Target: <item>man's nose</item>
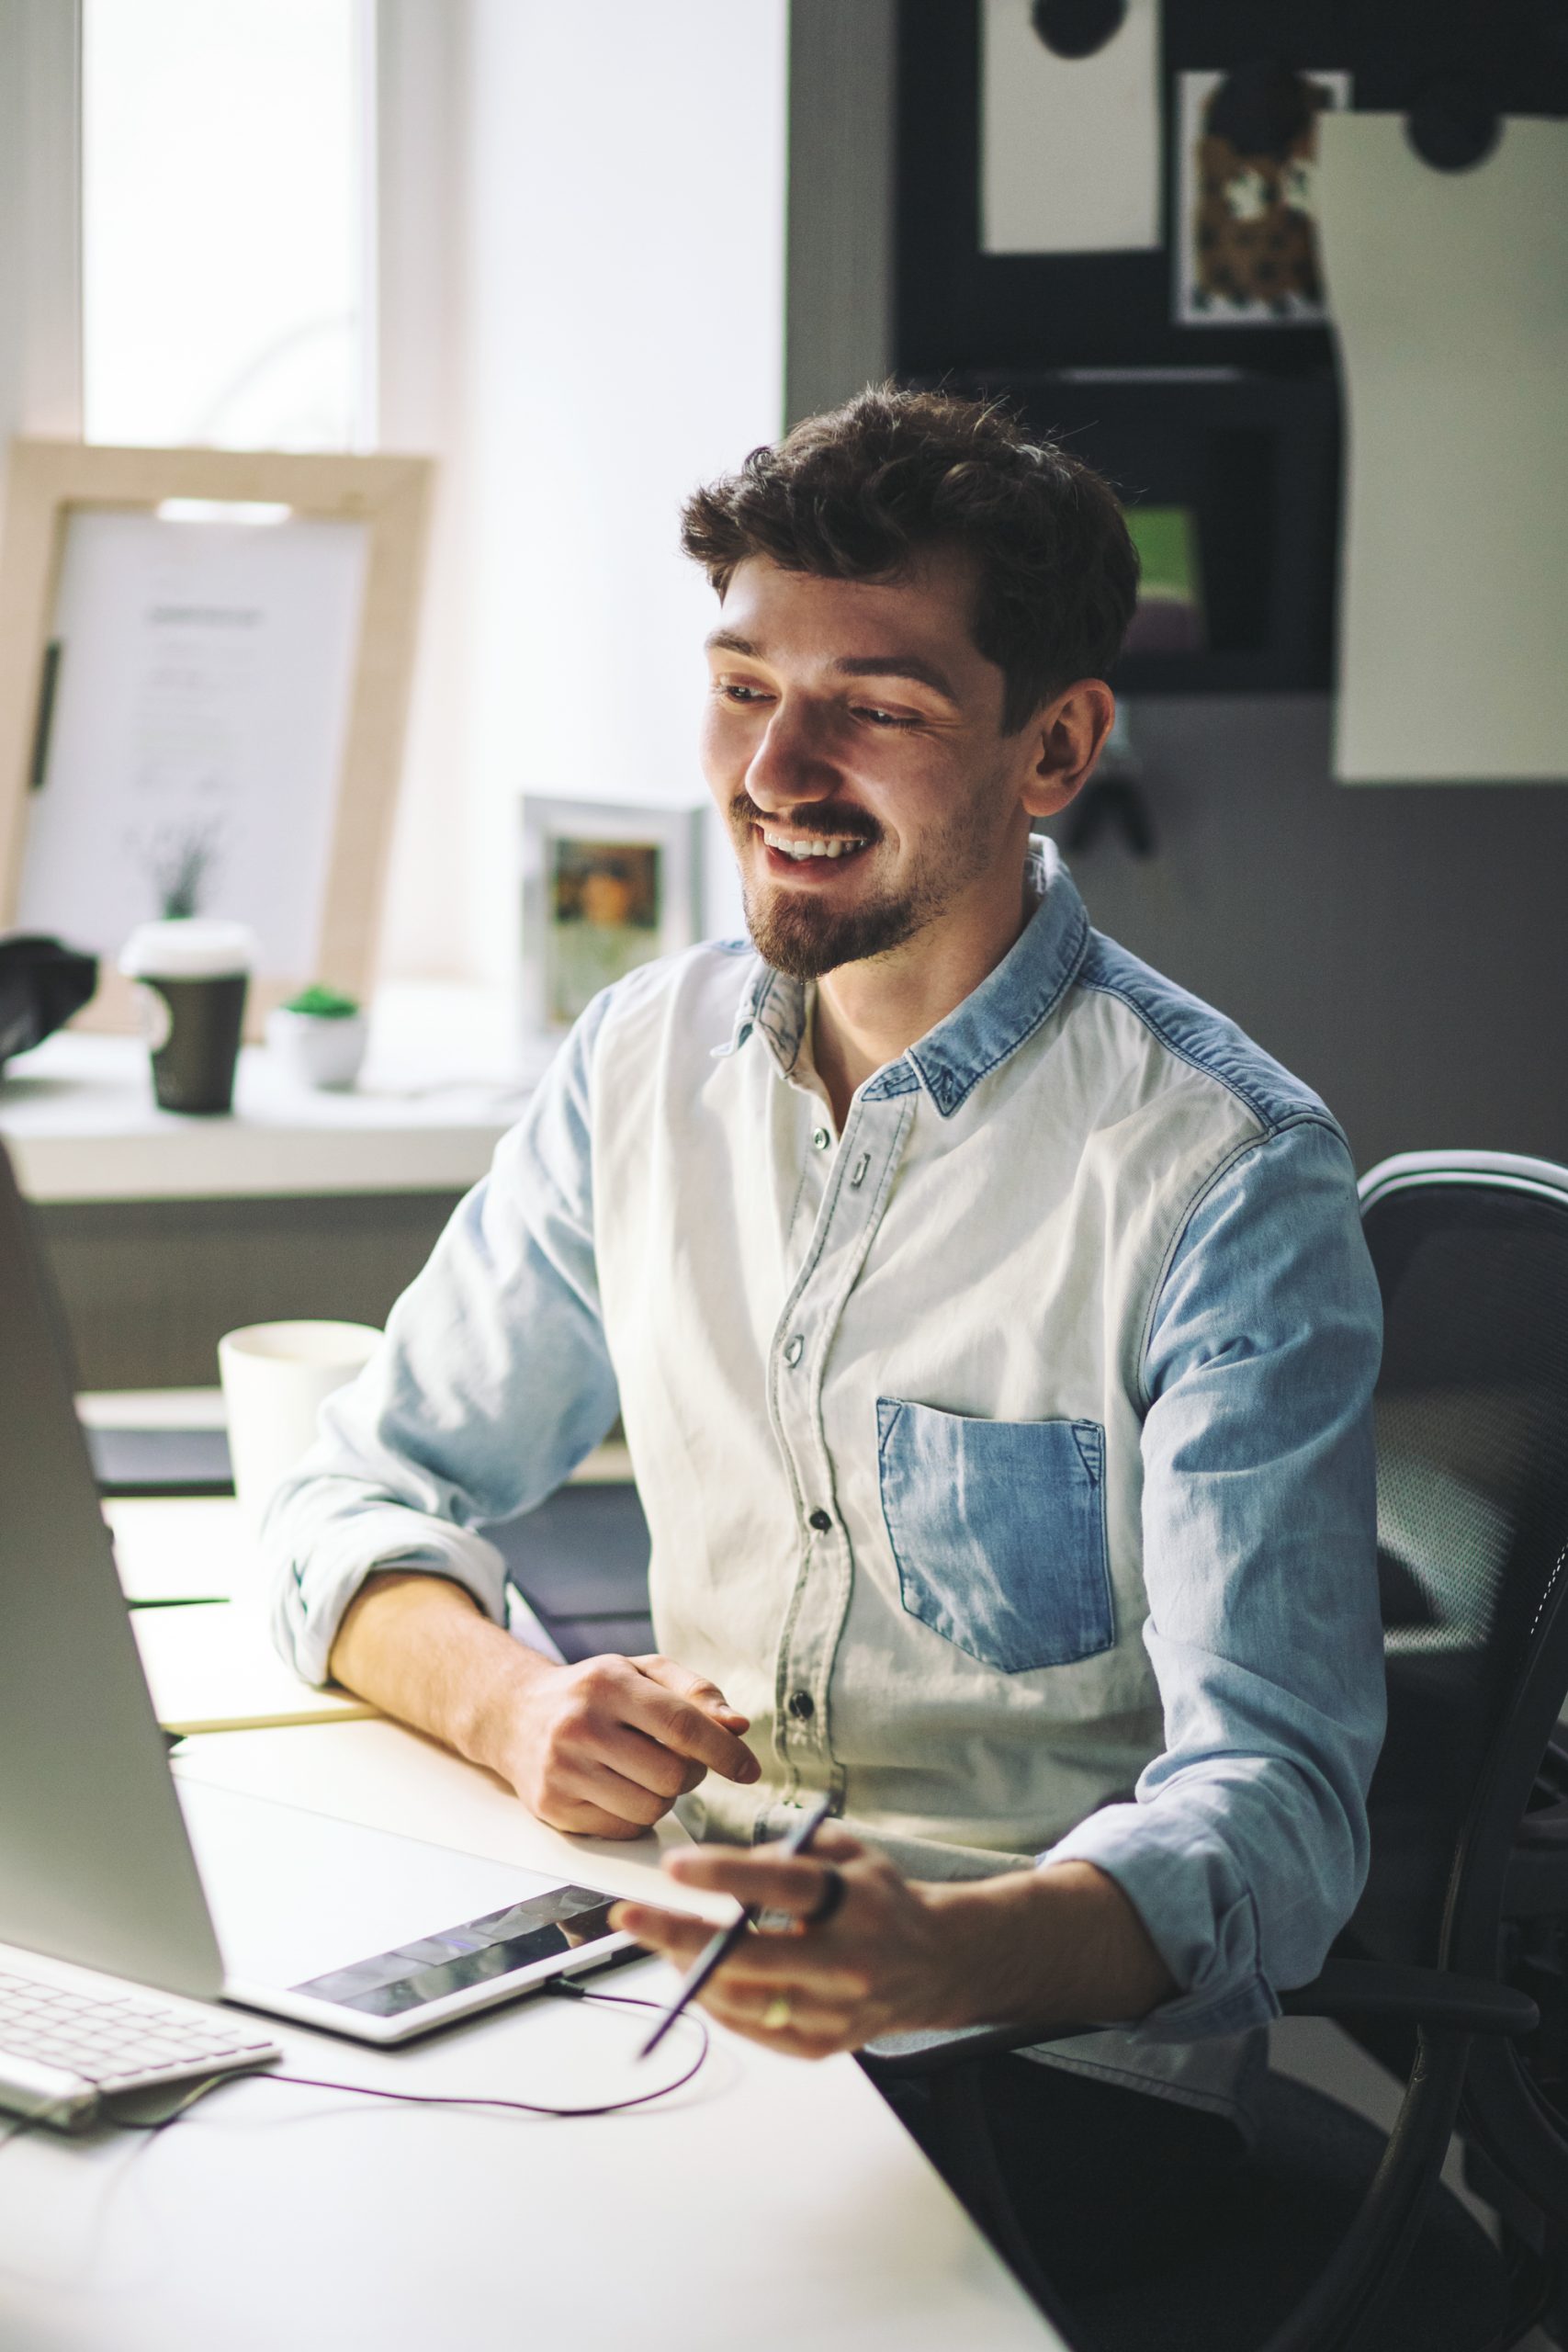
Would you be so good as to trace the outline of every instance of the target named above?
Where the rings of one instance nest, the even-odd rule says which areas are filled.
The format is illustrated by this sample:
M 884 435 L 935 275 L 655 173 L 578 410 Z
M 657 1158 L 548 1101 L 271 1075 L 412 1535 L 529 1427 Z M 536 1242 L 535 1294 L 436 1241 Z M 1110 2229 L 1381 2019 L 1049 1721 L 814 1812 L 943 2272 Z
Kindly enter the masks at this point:
M 746 786 L 756 806 L 780 813 L 800 803 L 831 797 L 840 780 L 821 732 L 807 710 L 785 702 L 776 707 L 748 766 Z

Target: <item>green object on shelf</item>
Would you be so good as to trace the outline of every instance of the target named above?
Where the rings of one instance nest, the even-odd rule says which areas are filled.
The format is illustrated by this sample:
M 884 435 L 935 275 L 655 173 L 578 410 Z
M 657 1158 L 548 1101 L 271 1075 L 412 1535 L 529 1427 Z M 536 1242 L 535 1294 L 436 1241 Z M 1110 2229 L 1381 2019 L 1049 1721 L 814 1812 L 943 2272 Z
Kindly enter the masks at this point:
M 1124 508 L 1124 518 L 1140 560 L 1140 582 L 1136 606 L 1123 648 L 1131 655 L 1158 657 L 1190 656 L 1203 650 L 1205 629 L 1201 590 L 1198 536 L 1194 514 L 1184 506 L 1147 506 Z
M 284 1009 L 289 1012 L 326 1019 L 348 1018 L 361 1010 L 355 999 L 321 985 L 312 984 L 288 1000 Z
M 1141 562 L 1140 596 L 1173 598 L 1197 605 L 1201 603 L 1195 518 L 1190 509 L 1179 506 L 1135 506 L 1125 510 L 1125 518 Z

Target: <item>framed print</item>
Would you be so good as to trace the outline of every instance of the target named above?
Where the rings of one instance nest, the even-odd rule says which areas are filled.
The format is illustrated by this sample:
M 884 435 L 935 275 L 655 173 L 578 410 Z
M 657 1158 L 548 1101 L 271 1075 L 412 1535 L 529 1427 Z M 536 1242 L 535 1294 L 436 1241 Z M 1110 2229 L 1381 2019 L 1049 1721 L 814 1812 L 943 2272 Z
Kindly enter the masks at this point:
M 421 458 L 109 447 L 22 440 L 13 446 L 0 555 L 0 924 L 54 933 L 100 957 L 105 976 L 85 1024 L 133 1028 L 132 991 L 116 967 L 130 932 L 146 920 L 201 914 L 246 922 L 259 942 L 246 1023 L 257 1035 L 270 1008 L 312 980 L 360 998 L 370 989 L 412 665 L 431 464 Z
M 1319 116 L 1349 104 L 1352 77 L 1340 71 L 1299 72 L 1283 64 L 1259 62 L 1228 72 L 1185 72 L 1176 75 L 1175 194 L 1171 241 L 1175 271 L 1174 316 L 1178 324 L 1278 327 L 1322 323 L 1327 316 L 1317 249 L 1315 201 Z
M 701 808 L 671 809 L 526 797 L 522 803 L 523 873 L 522 910 L 523 1014 L 525 1035 L 536 1041 L 562 1036 L 598 991 L 641 964 L 694 944 L 700 937 Z

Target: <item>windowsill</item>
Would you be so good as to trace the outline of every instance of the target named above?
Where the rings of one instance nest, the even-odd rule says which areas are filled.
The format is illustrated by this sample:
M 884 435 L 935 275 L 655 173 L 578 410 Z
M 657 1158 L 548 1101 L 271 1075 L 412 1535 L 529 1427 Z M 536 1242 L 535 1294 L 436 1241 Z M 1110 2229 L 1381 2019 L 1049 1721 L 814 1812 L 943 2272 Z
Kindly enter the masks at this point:
M 455 983 L 385 987 L 372 1007 L 370 1048 L 361 1083 L 350 1092 L 320 1091 L 296 1082 L 264 1046 L 243 1048 L 232 1114 L 197 1118 L 162 1112 L 152 1102 L 146 1047 L 139 1039 L 65 1031 L 8 1064 L 0 1083 L 0 1128 L 25 1193 L 38 1203 L 461 1191 L 483 1174 L 498 1139 L 515 1121 L 548 1053 L 528 1052 L 511 1033 L 507 1007 L 495 995 Z

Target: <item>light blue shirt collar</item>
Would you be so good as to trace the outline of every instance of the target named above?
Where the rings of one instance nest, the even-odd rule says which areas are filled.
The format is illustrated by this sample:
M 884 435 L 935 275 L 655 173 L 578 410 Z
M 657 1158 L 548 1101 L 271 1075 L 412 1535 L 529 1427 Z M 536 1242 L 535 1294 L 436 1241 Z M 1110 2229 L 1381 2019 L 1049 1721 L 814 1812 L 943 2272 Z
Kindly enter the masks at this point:
M 959 1109 L 981 1078 L 1009 1057 L 1052 1012 L 1080 967 L 1089 938 L 1088 913 L 1052 842 L 1032 842 L 1025 874 L 1040 902 L 1013 946 L 972 993 L 897 1061 L 876 1073 L 864 1087 L 866 1100 L 884 1100 L 922 1085 L 943 1117 Z M 716 1058 L 732 1054 L 759 1033 L 784 1078 L 795 1070 L 807 1026 L 809 1001 L 806 986 L 786 977 L 758 958 L 747 978 L 729 1042 L 716 1049 Z

